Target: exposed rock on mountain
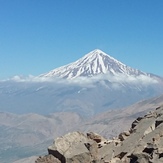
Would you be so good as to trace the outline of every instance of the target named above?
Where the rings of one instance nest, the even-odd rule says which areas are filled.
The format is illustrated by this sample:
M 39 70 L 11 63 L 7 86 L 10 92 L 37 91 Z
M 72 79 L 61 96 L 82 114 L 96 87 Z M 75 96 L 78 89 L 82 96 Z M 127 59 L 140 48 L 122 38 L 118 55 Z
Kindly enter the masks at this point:
M 138 117 L 132 124 L 129 130 L 122 133 L 116 138 L 110 140 L 106 140 L 101 137 L 101 141 L 96 141 L 96 135 L 92 133 L 88 133 L 86 137 L 83 133 L 76 132 L 70 133 L 62 137 L 56 139 L 53 145 L 48 148 L 48 152 L 58 159 L 63 163 L 67 162 L 68 163 L 95 163 L 93 162 L 100 163 L 136 163 L 134 162 L 141 163 L 159 163 L 163 162 L 163 148 L 162 150 L 163 144 L 163 106 L 157 108 L 154 112 L 149 113 L 143 117 Z M 38 163 L 44 162 L 40 158 L 35 161 Z M 100 139 L 99 134 L 97 137 Z

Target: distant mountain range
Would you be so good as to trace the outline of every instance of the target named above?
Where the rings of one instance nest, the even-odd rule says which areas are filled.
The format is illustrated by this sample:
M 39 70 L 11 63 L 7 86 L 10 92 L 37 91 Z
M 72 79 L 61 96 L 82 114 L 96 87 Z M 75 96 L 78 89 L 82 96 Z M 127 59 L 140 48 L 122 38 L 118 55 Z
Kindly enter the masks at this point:
M 76 113 L 72 113 L 68 112 L 51 114 L 46 116 L 35 114 L 17 115 L 9 113 L 0 113 L 0 130 L 1 128 L 0 137 L 0 162 L 3 163 L 13 162 L 15 160 L 36 155 L 42 155 L 47 153 L 46 149 L 51 143 L 53 139 L 57 137 L 65 134 L 69 132 L 77 131 L 88 132 L 95 132 L 100 134 L 107 138 L 110 138 L 117 135 L 121 132 L 129 129 L 131 124 L 137 117 L 142 116 L 148 112 L 155 109 L 159 106 L 163 105 L 163 95 L 158 97 L 139 102 L 126 108 L 104 112 L 86 120 L 81 117 Z M 30 159 L 25 159 L 26 163 L 31 163 Z M 21 159 L 20 162 L 24 162 Z M 36 157 L 33 158 L 36 159 Z

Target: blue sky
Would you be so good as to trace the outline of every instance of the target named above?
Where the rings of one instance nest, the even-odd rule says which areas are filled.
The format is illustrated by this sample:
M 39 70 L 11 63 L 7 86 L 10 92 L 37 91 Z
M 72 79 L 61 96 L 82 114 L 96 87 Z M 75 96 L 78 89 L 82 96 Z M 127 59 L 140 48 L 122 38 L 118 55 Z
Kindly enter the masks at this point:
M 0 79 L 4 79 L 16 75 L 38 75 L 49 71 L 50 70 L 74 61 L 80 58 L 85 54 L 97 48 L 102 50 L 115 58 L 128 65 L 146 72 L 149 72 L 163 76 L 163 68 L 162 64 L 163 58 L 163 1 L 161 0 L 153 1 L 155 0 L 46 0 L 0 0 L 0 73 Z

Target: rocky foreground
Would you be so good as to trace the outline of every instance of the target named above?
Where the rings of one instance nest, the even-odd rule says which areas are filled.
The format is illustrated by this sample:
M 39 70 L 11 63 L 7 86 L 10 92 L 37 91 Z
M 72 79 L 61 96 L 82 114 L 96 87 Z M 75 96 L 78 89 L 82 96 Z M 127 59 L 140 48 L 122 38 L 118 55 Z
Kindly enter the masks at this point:
M 117 138 L 113 138 L 112 140 L 108 140 L 97 134 L 90 132 L 85 135 L 81 132 L 77 132 L 69 133 L 62 137 L 57 138 L 54 142 L 48 149 L 48 155 L 44 156 L 40 156 L 34 163 L 162 163 L 163 161 L 163 105 L 154 111 L 142 117 L 137 118 L 132 124 L 130 129 L 120 134 Z

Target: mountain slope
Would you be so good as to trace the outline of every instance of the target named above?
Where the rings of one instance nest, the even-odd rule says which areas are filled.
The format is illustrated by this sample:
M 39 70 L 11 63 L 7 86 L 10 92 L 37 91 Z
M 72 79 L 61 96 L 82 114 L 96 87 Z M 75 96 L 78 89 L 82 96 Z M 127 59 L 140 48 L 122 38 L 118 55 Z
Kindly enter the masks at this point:
M 113 137 L 117 135 L 121 132 L 128 129 L 130 126 L 130 125 L 134 120 L 134 119 L 147 113 L 162 105 L 163 105 L 163 95 L 157 97 L 141 101 L 136 103 L 132 105 L 119 110 L 110 110 L 97 115 L 98 116 L 95 116 L 88 121 L 84 123 L 75 129 L 84 132 L 90 132 L 92 131 L 100 134 L 108 138 L 109 138 Z
M 119 61 L 108 55 L 102 51 L 98 49 L 95 50 L 90 52 L 80 59 L 74 62 L 69 64 L 55 69 L 45 74 L 39 75 L 42 77 L 59 77 L 63 78 L 72 79 L 79 77 L 89 77 L 100 74 L 106 74 L 108 73 L 112 75 L 118 74 L 120 73 L 128 75 L 149 75 L 147 76 L 151 75 L 140 71 L 136 69 L 134 69 L 124 64 Z
M 62 135 L 71 129 L 82 121 L 81 117 L 78 115 L 74 113 L 67 113 L 69 112 L 51 114 L 47 116 L 40 115 L 36 114 L 31 114 L 19 115 L 8 113 L 0 112 L 0 162 L 3 163 L 14 162 L 12 161 L 16 160 L 34 155 L 38 155 L 42 153 L 45 153 L 46 150 L 44 150 L 49 142 L 55 137 L 59 135 Z

